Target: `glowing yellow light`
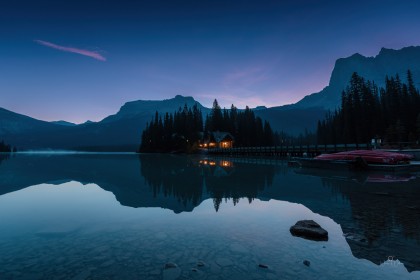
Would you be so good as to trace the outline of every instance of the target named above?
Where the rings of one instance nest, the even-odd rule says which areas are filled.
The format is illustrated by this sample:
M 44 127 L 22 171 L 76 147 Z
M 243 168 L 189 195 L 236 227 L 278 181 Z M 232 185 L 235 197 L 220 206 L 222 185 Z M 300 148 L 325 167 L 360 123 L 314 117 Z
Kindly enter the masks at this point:
M 222 161 L 221 164 L 222 166 L 227 167 L 231 166 L 231 162 L 227 161 Z

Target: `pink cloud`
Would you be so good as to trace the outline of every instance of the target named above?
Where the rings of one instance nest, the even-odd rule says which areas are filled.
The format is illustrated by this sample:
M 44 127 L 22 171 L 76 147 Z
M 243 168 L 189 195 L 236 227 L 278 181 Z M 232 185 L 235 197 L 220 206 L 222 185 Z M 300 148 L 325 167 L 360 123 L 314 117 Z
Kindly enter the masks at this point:
M 54 44 L 46 41 L 38 40 L 33 40 L 37 43 L 41 45 L 55 49 L 66 52 L 74 53 L 86 56 L 102 61 L 106 61 L 106 58 L 104 57 L 100 54 L 98 52 L 81 49 L 71 47 L 67 47 Z

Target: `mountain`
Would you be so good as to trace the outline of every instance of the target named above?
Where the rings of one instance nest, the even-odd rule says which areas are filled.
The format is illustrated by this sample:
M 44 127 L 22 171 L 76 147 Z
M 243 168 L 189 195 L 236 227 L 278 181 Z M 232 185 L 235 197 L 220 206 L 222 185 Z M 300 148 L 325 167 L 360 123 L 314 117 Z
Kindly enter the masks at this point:
M 420 87 L 420 46 L 412 46 L 397 50 L 382 48 L 378 55 L 374 57 L 366 57 L 357 53 L 347 58 L 341 58 L 336 61 L 328 86 L 319 92 L 308 95 L 295 104 L 288 106 L 291 108 L 303 108 L 320 107 L 333 110 L 339 106 L 341 102 L 341 93 L 346 87 L 353 72 L 356 72 L 367 80 L 373 81 L 379 86 L 384 87 L 385 76 L 395 76 L 397 73 L 404 82 L 406 80 L 407 70 L 410 69 L 417 87 Z
M 116 114 L 109 116 L 98 122 L 88 122 L 77 125 L 62 121 L 54 122 L 47 122 L 38 120 L 0 108 L 0 139 L 21 150 L 40 149 L 57 149 L 99 151 L 135 151 L 139 144 L 142 132 L 147 122 L 151 121 L 156 111 L 160 113 L 173 112 L 186 104 L 190 107 L 196 104 L 202 111 L 204 116 L 209 113 L 210 109 L 204 107 L 193 98 L 178 95 L 173 98 L 164 100 L 140 100 L 125 103 Z M 323 119 L 328 110 L 337 108 L 341 102 L 341 92 L 347 85 L 353 72 L 357 72 L 366 79 L 373 81 L 379 86 L 383 86 L 386 75 L 391 76 L 398 74 L 404 82 L 408 68 L 412 71 L 416 86 L 420 86 L 420 47 L 409 47 L 398 50 L 382 49 L 376 57 L 367 57 L 357 54 L 337 60 L 330 79 L 329 85 L 319 92 L 307 96 L 295 104 L 268 108 L 260 105 L 254 109 L 256 115 L 269 121 L 274 131 L 283 131 L 289 134 L 297 135 L 306 131 L 315 131 L 318 120 Z
M 186 104 L 188 107 L 192 107 L 196 104 L 201 111 L 205 114 L 209 112 L 210 110 L 204 107 L 192 97 L 185 97 L 180 95 L 176 95 L 173 99 L 157 100 L 141 100 L 129 102 L 125 103 L 115 115 L 109 116 L 102 120 L 102 122 L 108 122 L 117 121 L 123 119 L 135 118 L 141 115 L 154 116 L 156 111 L 164 113 L 168 112 L 172 113 L 182 107 Z
M 37 150 L 54 149 L 96 151 L 133 151 L 137 150 L 140 140 L 142 131 L 147 123 L 151 121 L 156 111 L 160 113 L 173 112 L 186 104 L 191 107 L 195 104 L 201 109 L 204 114 L 208 113 L 210 109 L 205 108 L 191 97 L 184 97 L 179 95 L 174 98 L 160 101 L 134 101 L 125 103 L 116 114 L 109 116 L 98 122 L 86 122 L 82 124 L 72 126 L 59 123 L 41 121 L 0 108 L 0 139 L 15 146 L 20 150 Z
M 352 74 L 356 72 L 367 80 L 373 81 L 379 86 L 384 87 L 385 77 L 399 75 L 402 80 L 406 81 L 407 70 L 411 69 L 416 87 L 420 87 L 420 46 L 408 47 L 397 50 L 382 48 L 378 55 L 374 57 L 366 57 L 357 53 L 347 58 L 340 58 L 336 62 L 330 78 L 329 85 L 319 92 L 308 95 L 295 104 L 268 108 L 264 110 L 255 111 L 256 115 L 268 120 L 271 124 L 274 130 L 278 131 L 283 130 L 288 133 L 294 135 L 301 133 L 306 129 L 310 131 L 314 131 L 318 120 L 324 118 L 328 110 L 334 110 L 341 105 L 341 92 L 345 89 L 349 82 Z
M 258 116 L 263 119 L 269 121 L 271 126 L 273 130 L 278 132 L 283 131 L 290 135 L 298 136 L 299 134 L 303 134 L 305 130 L 310 131 L 315 131 L 317 124 L 318 120 L 323 119 L 328 111 L 322 107 L 297 108 L 293 108 L 289 106 L 283 106 L 281 107 L 275 107 L 264 109 L 254 111 L 256 116 Z
M 47 130 L 54 127 L 57 127 L 57 125 L 52 123 L 47 122 L 38 120 L 21 114 L 15 113 L 6 109 L 0 108 L 0 138 L 4 135 L 18 134 L 29 131 Z
M 58 120 L 60 121 L 54 121 L 50 122 L 52 123 L 65 126 L 76 126 L 77 124 L 69 122 L 62 120 Z

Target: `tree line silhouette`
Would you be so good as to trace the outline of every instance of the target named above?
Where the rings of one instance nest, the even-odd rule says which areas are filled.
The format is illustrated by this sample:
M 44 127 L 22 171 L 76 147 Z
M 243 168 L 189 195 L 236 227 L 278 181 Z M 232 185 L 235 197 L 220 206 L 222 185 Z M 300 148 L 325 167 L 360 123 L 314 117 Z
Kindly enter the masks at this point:
M 205 137 L 207 137 L 206 133 L 214 131 L 221 131 L 228 132 L 234 136 L 235 142 L 235 146 L 269 146 L 273 145 L 274 138 L 274 134 L 270 124 L 268 121 L 263 121 L 260 117 L 256 117 L 253 111 L 248 106 L 243 110 L 239 110 L 233 104 L 229 110 L 225 108 L 222 110 L 215 98 L 210 115 L 206 116 L 204 129 Z
M 12 152 L 16 152 L 16 148 L 14 148 L 11 146 L 7 144 L 3 141 L 1 141 L 0 144 L 0 152 L 4 152 L 8 153 Z
M 374 138 L 378 138 L 388 143 L 403 142 L 414 142 L 419 140 L 420 136 L 420 97 L 419 90 L 415 87 L 411 71 L 407 70 L 407 82 L 403 83 L 398 75 L 385 78 L 385 88 L 379 87 L 373 82 L 367 81 L 355 72 L 352 76 L 349 84 L 342 94 L 341 108 L 333 112 L 329 112 L 324 120 L 318 122 L 317 133 L 317 144 L 367 143 Z
M 139 149 L 140 152 L 159 152 L 182 151 L 189 151 L 197 147 L 198 141 L 201 137 L 200 133 L 203 131 L 203 120 L 201 111 L 196 104 L 190 109 L 185 103 L 184 107 L 173 113 L 173 114 L 166 112 L 163 117 L 156 111 L 155 116 L 151 122 L 146 124 L 146 128 L 143 130 L 141 142 Z
M 239 110 L 233 104 L 230 110 L 224 109 L 222 110 L 215 98 L 210 114 L 206 116 L 205 121 L 203 121 L 202 111 L 198 107 L 196 103 L 191 109 L 187 105 L 172 114 L 167 112 L 163 116 L 156 112 L 155 116 L 143 131 L 139 152 L 171 152 L 176 151 L 187 152 L 191 152 L 197 149 L 199 142 L 211 138 L 212 132 L 220 131 L 230 133 L 234 138 L 235 146 L 268 146 L 273 145 L 275 136 L 268 121 L 263 121 L 260 117 L 256 117 L 253 111 L 248 106 L 243 110 Z

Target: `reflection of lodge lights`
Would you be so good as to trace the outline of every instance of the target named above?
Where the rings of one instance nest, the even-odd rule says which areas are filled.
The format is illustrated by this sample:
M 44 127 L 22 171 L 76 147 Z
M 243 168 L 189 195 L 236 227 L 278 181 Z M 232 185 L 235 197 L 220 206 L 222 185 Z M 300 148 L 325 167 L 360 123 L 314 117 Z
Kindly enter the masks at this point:
M 216 165 L 216 162 L 214 161 L 202 160 L 198 163 L 205 165 L 208 165 L 212 166 Z
M 232 163 L 228 161 L 221 161 L 221 166 L 225 167 L 229 167 L 232 166 Z
M 216 166 L 216 161 L 204 160 L 200 160 L 199 163 L 205 165 Z M 218 165 L 224 167 L 231 167 L 233 166 L 232 162 L 223 160 L 224 161 L 220 161 Z

